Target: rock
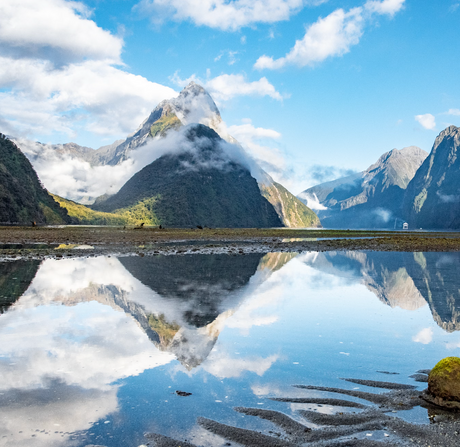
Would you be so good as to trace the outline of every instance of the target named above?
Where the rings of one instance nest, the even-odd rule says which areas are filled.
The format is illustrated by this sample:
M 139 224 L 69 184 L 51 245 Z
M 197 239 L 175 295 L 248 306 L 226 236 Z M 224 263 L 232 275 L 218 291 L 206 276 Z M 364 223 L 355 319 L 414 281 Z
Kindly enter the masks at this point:
M 192 393 L 176 390 L 176 394 L 180 396 L 184 397 L 192 395 Z
M 433 403 L 448 409 L 456 410 L 460 410 L 460 357 L 447 357 L 439 362 L 431 371 L 428 377 L 428 400 Z

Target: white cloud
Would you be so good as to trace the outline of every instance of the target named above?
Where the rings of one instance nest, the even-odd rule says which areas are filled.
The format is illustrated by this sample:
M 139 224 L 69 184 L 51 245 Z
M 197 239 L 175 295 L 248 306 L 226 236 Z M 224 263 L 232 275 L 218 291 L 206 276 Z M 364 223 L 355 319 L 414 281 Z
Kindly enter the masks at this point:
M 81 128 L 101 135 L 124 135 L 135 129 L 156 104 L 162 100 L 178 95 L 174 90 L 149 81 L 145 78 L 131 74 L 107 64 L 103 61 L 86 61 L 56 69 L 51 62 L 31 59 L 16 59 L 0 57 L 0 88 L 9 89 L 0 94 L 4 119 L 8 119 L 16 128 L 18 133 L 50 134 L 54 132 L 62 132 L 72 136 Z
M 278 59 L 265 55 L 259 57 L 254 66 L 257 69 L 278 69 L 287 65 L 312 66 L 330 57 L 342 56 L 350 51 L 351 47 L 358 44 L 363 33 L 365 25 L 370 22 L 374 14 L 387 14 L 392 16 L 402 8 L 405 0 L 385 0 L 381 1 L 369 1 L 362 7 L 356 7 L 349 10 L 338 9 L 324 18 L 319 18 L 318 21 L 308 27 L 304 36 L 301 40 L 297 40 L 293 48 L 285 56 Z
M 321 204 L 316 194 L 315 193 L 311 194 L 307 194 L 305 191 L 301 193 L 296 196 L 303 201 L 309 208 L 315 211 L 325 210 L 328 208 Z
M 393 16 L 403 8 L 405 0 L 385 0 L 381 1 L 373 0 L 368 0 L 365 5 L 365 8 L 372 12 L 383 15 L 385 14 Z
M 177 95 L 174 90 L 149 81 L 145 78 L 131 74 L 113 65 L 121 63 L 122 39 L 98 27 L 94 21 L 87 19 L 88 11 L 82 3 L 59 0 L 24 0 L 12 1 L 8 0 L 0 3 L 0 100 L 2 104 L 1 121 L 12 135 L 38 135 L 42 136 L 61 134 L 74 138 L 81 130 L 101 135 L 122 136 L 136 128 L 154 106 L 162 100 Z
M 199 26 L 206 26 L 223 30 L 233 31 L 246 26 L 250 26 L 256 23 L 272 23 L 287 20 L 304 6 L 308 4 L 313 5 L 323 3 L 328 0 L 256 0 L 252 1 L 242 0 L 142 0 L 134 8 L 143 15 L 149 15 L 153 23 L 160 24 L 167 19 L 178 21 L 189 20 Z
M 249 123 L 241 125 L 234 125 L 227 128 L 227 132 L 234 137 L 261 166 L 270 174 L 276 174 L 281 169 L 286 168 L 286 161 L 283 153 L 277 147 L 273 147 L 273 142 L 281 138 L 281 134 L 273 129 L 258 128 Z
M 238 96 L 268 96 L 280 101 L 284 98 L 267 79 L 266 77 L 262 77 L 258 81 L 248 82 L 245 76 L 241 74 L 225 74 L 212 78 L 208 78 L 204 80 L 199 79 L 195 74 L 186 79 L 181 79 L 177 72 L 170 78 L 173 82 L 182 87 L 186 86 L 190 81 L 194 81 L 202 85 L 210 94 L 218 104 L 229 100 Z
M 436 124 L 435 117 L 431 114 L 426 114 L 422 115 L 417 115 L 415 116 L 415 120 L 419 122 L 421 126 L 428 130 L 434 130 L 436 126 Z
M 460 109 L 449 109 L 447 113 L 446 111 L 446 114 L 456 116 L 460 116 Z
M 350 47 L 357 44 L 363 32 L 363 25 L 362 8 L 354 8 L 347 12 L 342 9 L 338 9 L 326 17 L 319 20 L 308 28 L 303 39 L 297 41 L 289 53 L 284 57 L 275 60 L 271 57 L 265 55 L 260 57 L 255 64 L 255 69 L 278 69 L 288 64 L 292 64 L 300 66 L 313 65 L 324 60 L 329 57 L 334 56 L 340 56 L 350 51 Z
M 203 369 L 209 373 L 220 379 L 240 377 L 244 372 L 251 372 L 255 373 L 259 376 L 263 376 L 266 371 L 277 361 L 279 355 L 272 355 L 266 358 L 256 356 L 248 358 L 232 358 L 226 353 L 218 351 L 213 351 L 203 365 Z
M 0 52 L 4 54 L 13 53 L 17 55 L 24 55 L 62 60 L 102 59 L 113 62 L 120 62 L 120 55 L 123 44 L 122 39 L 98 27 L 94 21 L 88 20 L 89 11 L 83 3 L 60 0 L 1 0 L 0 5 Z
M 412 338 L 413 341 L 418 343 L 427 344 L 431 343 L 431 342 L 433 338 L 433 329 L 431 328 L 426 328 L 424 329 L 423 329 L 417 334 L 413 337 Z

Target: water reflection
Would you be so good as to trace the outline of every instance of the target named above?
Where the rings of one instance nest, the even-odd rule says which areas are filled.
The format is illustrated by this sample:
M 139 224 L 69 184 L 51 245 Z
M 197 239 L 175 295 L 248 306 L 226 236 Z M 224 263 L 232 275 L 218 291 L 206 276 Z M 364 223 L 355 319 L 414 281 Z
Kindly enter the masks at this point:
M 340 376 L 352 376 L 356 357 L 379 356 L 378 349 L 389 349 L 383 357 L 407 351 L 407 343 L 397 347 L 383 347 L 378 344 L 383 339 L 370 315 L 380 309 L 401 308 L 418 317 L 427 303 L 437 324 L 448 332 L 459 330 L 460 279 L 457 275 L 460 259 L 457 253 L 418 253 L 331 252 L 302 254 L 276 253 L 239 256 L 215 255 L 66 259 L 0 264 L 0 282 L 4 304 L 0 320 L 0 419 L 5 422 L 0 430 L 0 446 L 141 445 L 143 431 L 183 430 L 184 438 L 196 432 L 195 415 L 221 414 L 222 422 L 232 414 L 230 399 L 249 393 L 256 399 L 255 406 L 264 395 L 286 394 L 285 386 L 316 374 L 324 381 L 333 365 L 340 365 Z M 429 326 L 411 331 L 408 342 L 423 347 L 430 345 L 437 336 L 435 325 Z M 389 308 L 372 299 L 360 316 L 355 296 L 359 287 L 372 297 L 362 284 Z M 193 391 L 193 399 L 182 400 L 172 409 L 171 385 Z M 392 316 L 378 316 L 387 335 L 399 340 L 403 335 L 391 333 Z M 373 371 L 391 367 L 372 358 Z M 457 349 L 458 341 L 450 338 L 444 349 Z M 182 429 L 173 422 L 180 417 Z M 359 345 L 365 334 L 366 345 Z
M 11 308 L 0 318 L 0 418 L 7 421 L 0 431 L 0 445 L 68 445 L 96 424 L 102 425 L 107 417 L 118 410 L 117 394 L 120 380 L 169 363 L 176 358 L 189 370 L 201 364 L 209 355 L 227 318 L 233 314 L 239 303 L 270 275 L 290 259 L 292 255 L 246 255 L 239 258 L 228 256 L 197 256 L 146 258 L 115 258 L 107 257 L 44 261 L 39 268 L 38 262 L 19 262 L 0 265 L 3 269 L 2 281 L 6 285 L 2 292 Z M 220 351 L 207 364 L 207 370 L 218 377 L 236 377 L 246 370 L 261 374 L 276 360 L 276 356 L 240 358 L 235 363 Z
M 0 263 L 0 313 L 4 313 L 14 302 L 22 296 L 29 286 L 37 271 L 40 263 L 39 261 L 22 261 Z
M 308 265 L 319 270 L 354 281 L 361 282 L 384 303 L 392 307 L 398 307 L 408 310 L 416 310 L 428 304 L 434 319 L 439 326 L 448 332 L 460 330 L 460 293 L 458 273 L 460 269 L 460 255 L 456 253 L 439 253 L 435 252 L 423 253 L 364 252 L 326 252 L 306 255 L 303 261 Z

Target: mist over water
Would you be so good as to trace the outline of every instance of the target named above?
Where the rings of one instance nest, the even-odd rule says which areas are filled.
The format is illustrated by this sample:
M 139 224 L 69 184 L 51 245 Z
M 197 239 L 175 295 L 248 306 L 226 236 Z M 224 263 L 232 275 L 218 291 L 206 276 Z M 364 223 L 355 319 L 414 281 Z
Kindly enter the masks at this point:
M 341 377 L 376 380 L 390 380 L 377 371 L 398 372 L 389 379 L 425 388 L 408 377 L 420 369 L 429 369 L 441 358 L 457 354 L 460 347 L 460 280 L 457 275 L 460 259 L 457 253 L 328 252 L 324 253 L 274 253 L 239 256 L 204 255 L 90 258 L 0 263 L 0 274 L 11 287 L 3 289 L 0 322 L 0 420 L 0 446 L 31 446 L 142 445 L 149 431 L 207 446 L 225 445 L 225 441 L 196 424 L 198 415 L 227 424 L 268 433 L 272 425 L 233 412 L 233 406 L 244 406 L 278 410 L 294 417 L 305 404 L 284 404 L 268 398 L 300 394 L 291 384 L 307 384 L 344 387 Z M 428 424 L 426 410 L 400 416 Z M 193 393 L 186 397 L 177 396 L 176 390 Z M 315 408 L 324 412 L 332 411 L 328 406 Z

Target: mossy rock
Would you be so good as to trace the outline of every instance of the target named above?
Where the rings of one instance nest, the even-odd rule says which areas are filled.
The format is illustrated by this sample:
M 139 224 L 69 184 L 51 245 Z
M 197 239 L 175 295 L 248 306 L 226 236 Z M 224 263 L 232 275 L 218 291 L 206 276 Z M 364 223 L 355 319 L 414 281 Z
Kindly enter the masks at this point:
M 460 357 L 447 357 L 439 362 L 431 371 L 428 378 L 428 393 L 431 398 L 430 400 L 435 404 L 450 409 L 460 410 Z

